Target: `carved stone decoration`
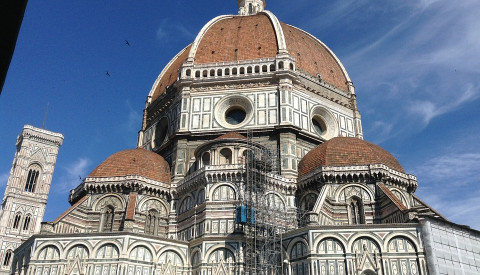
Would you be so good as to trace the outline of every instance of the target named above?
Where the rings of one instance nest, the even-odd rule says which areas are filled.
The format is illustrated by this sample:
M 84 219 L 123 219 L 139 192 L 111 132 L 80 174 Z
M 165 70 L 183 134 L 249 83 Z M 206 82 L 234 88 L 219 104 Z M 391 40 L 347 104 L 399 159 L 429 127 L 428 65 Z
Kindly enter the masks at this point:
M 150 210 L 153 209 L 155 209 L 163 216 L 168 214 L 167 210 L 164 204 L 160 201 L 156 199 L 150 199 L 146 201 L 140 206 L 140 212 L 145 213 Z
M 95 211 L 100 211 L 105 208 L 105 207 L 110 205 L 116 209 L 118 209 L 123 208 L 123 204 L 121 200 L 118 197 L 114 196 L 107 196 L 102 198 L 101 198 L 96 205 L 95 209 L 97 210 Z
M 378 252 L 378 248 L 376 246 L 369 238 L 364 238 L 359 240 L 354 244 L 355 252 L 355 269 L 358 275 L 363 274 L 374 274 L 381 275 L 381 258 Z M 359 250 L 359 245 L 361 247 Z

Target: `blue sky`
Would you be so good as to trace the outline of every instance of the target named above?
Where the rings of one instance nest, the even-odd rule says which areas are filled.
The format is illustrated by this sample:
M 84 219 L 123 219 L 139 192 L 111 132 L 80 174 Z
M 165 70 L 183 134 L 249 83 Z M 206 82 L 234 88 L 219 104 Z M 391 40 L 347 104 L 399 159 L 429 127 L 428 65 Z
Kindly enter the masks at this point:
M 310 32 L 327 44 L 343 62 L 355 85 L 365 133 L 365 139 L 380 145 L 395 155 L 408 173 L 416 174 L 420 183 L 417 195 L 454 222 L 480 229 L 480 181 L 477 175 L 480 170 L 480 19 L 480 0 L 449 1 L 445 0 L 394 0 L 378 2 L 365 0 L 307 1 L 269 0 L 266 8 L 275 13 L 280 20 Z M 15 140 L 24 124 L 42 125 L 45 109 L 49 105 L 46 129 L 63 133 L 65 140 L 59 154 L 45 220 L 52 220 L 68 207 L 67 194 L 104 159 L 115 152 L 135 146 L 145 100 L 157 76 L 173 56 L 192 41 L 202 26 L 216 15 L 237 13 L 236 1 L 215 0 L 209 1 L 146 1 L 109 0 L 95 1 L 31 0 L 28 4 L 14 54 L 0 100 L 0 193 L 4 190 L 15 150 Z

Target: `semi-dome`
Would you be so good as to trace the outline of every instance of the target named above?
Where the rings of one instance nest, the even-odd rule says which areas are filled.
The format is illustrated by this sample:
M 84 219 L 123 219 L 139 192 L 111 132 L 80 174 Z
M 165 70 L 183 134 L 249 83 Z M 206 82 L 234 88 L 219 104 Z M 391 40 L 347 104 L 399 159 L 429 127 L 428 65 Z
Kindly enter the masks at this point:
M 110 156 L 92 171 L 88 177 L 91 178 L 119 177 L 132 176 L 141 176 L 153 180 L 165 183 L 170 183 L 171 181 L 170 169 L 169 165 L 163 157 L 153 152 L 141 148 L 137 148 L 118 152 Z
M 305 155 L 298 165 L 298 176 L 301 177 L 308 174 L 318 168 L 326 166 L 356 166 L 374 164 L 383 164 L 390 168 L 400 172 L 405 173 L 403 168 L 394 156 L 384 149 L 377 145 L 357 138 L 347 137 L 335 137 L 318 146 Z
M 244 136 L 236 132 L 230 132 L 216 138 L 215 140 L 233 139 L 236 139 L 247 140 L 247 137 Z
M 170 62 L 164 69 L 155 83 L 150 93 L 151 100 L 153 101 L 165 92 L 166 88 L 176 82 L 180 67 L 186 62 L 190 62 L 196 65 L 239 61 L 261 59 L 276 58 L 278 54 L 287 54 L 295 60 L 296 69 L 315 77 L 320 76 L 322 80 L 344 91 L 349 91 L 350 78 L 340 61 L 328 47 L 314 36 L 302 30 L 279 21 L 271 12 L 265 11 L 257 14 L 244 16 L 240 15 L 236 16 L 231 15 L 221 16 L 213 19 L 204 26 L 193 43 L 185 48 L 176 56 Z

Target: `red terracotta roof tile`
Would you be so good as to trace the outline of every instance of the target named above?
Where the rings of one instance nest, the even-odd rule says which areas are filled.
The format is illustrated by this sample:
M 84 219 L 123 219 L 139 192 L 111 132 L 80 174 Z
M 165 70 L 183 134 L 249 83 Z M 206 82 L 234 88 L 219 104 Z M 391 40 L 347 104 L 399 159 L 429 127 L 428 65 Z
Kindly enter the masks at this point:
M 171 181 L 170 167 L 163 157 L 155 153 L 141 148 L 126 150 L 116 153 L 109 157 L 90 173 L 89 177 L 93 178 L 98 177 L 119 177 L 137 175 L 153 180 L 165 183 L 170 183 Z
M 215 140 L 228 139 L 241 139 L 246 140 L 248 139 L 244 136 L 236 132 L 230 132 L 228 133 L 216 138 Z
M 379 188 L 385 193 L 399 209 L 399 210 L 404 211 L 408 209 L 399 198 L 388 189 L 384 184 L 380 183 L 379 185 L 378 183 Z
M 300 177 L 309 173 L 318 168 L 325 166 L 353 166 L 375 164 L 383 164 L 394 170 L 405 173 L 404 169 L 396 159 L 389 152 L 375 144 L 357 138 L 347 137 L 335 137 L 318 146 L 305 155 L 298 165 L 298 176 Z

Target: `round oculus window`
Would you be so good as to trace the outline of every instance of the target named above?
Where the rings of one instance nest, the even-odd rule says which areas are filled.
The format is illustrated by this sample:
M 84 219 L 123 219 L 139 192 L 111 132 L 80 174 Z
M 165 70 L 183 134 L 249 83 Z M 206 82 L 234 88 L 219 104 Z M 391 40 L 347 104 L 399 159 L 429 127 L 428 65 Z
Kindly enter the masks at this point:
M 316 116 L 312 119 L 312 123 L 314 130 L 318 133 L 316 134 L 322 135 L 324 134 L 326 130 L 326 126 L 322 119 Z
M 239 95 L 232 95 L 226 97 L 222 99 L 216 104 L 215 109 L 215 118 L 219 125 L 225 128 L 230 129 L 236 129 L 241 127 L 245 125 L 252 119 L 253 115 L 253 104 L 247 97 Z
M 168 119 L 165 117 L 161 119 L 157 124 L 155 132 L 155 147 L 160 147 L 164 142 L 166 138 L 168 130 Z
M 246 114 L 245 110 L 242 109 L 237 107 L 236 107 L 229 109 L 225 114 L 225 121 L 230 124 L 233 125 L 237 125 L 242 123 L 246 118 Z

